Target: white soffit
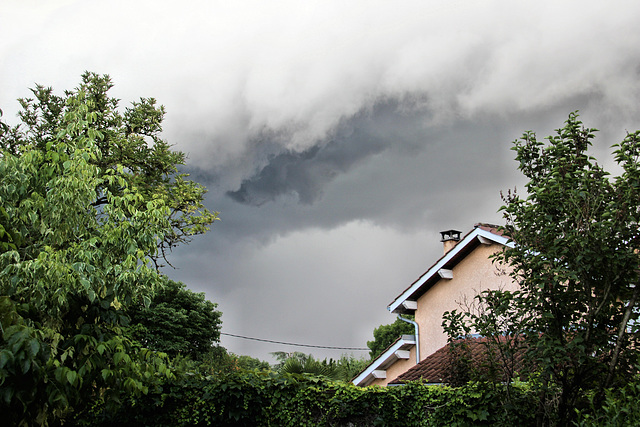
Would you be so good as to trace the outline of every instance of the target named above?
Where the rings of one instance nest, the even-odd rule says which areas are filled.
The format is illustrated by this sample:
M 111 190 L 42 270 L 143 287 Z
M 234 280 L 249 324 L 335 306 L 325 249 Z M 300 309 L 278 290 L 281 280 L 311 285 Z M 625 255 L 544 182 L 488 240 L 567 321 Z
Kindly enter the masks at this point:
M 409 359 L 410 357 L 410 351 L 408 350 L 399 350 L 395 352 L 395 356 L 399 359 Z
M 417 301 L 409 300 L 405 300 L 402 304 L 403 307 L 408 310 L 417 310 Z
M 478 236 L 478 239 L 481 244 L 488 245 L 492 244 L 492 242 L 491 240 L 486 238 L 482 236 Z
M 453 271 L 449 269 L 440 269 L 439 271 L 438 269 L 438 274 L 441 278 L 449 280 L 453 279 Z
M 372 376 L 377 379 L 386 379 L 386 370 L 375 370 L 372 372 Z

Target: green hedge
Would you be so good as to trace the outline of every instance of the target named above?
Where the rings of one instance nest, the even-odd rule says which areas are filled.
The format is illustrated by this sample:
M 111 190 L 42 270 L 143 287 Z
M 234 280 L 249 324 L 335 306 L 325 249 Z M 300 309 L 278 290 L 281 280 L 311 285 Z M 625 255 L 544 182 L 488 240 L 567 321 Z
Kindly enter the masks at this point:
M 601 404 L 596 404 L 596 396 L 592 395 L 588 396 L 589 406 L 577 411 L 577 420 L 576 425 L 580 427 L 610 427 L 637 426 L 640 421 L 640 382 L 637 374 L 634 378 L 622 387 L 606 390 Z
M 457 388 L 413 384 L 397 387 L 361 387 L 300 375 L 280 375 L 269 372 L 238 372 L 205 378 L 187 377 L 164 385 L 162 389 L 140 397 L 124 399 L 116 411 L 95 406 L 92 411 L 76 421 L 77 425 L 166 426 L 343 426 L 406 426 L 531 425 L 535 412 L 529 392 L 520 388 L 510 388 L 510 404 L 505 404 L 506 389 L 501 385 L 476 383 Z

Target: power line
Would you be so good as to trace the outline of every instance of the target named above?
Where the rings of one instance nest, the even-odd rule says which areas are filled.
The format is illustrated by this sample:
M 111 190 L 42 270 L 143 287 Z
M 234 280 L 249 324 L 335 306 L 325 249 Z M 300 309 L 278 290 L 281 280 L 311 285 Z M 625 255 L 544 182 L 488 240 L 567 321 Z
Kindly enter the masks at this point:
M 264 342 L 286 345 L 293 346 L 301 347 L 320 348 L 325 349 L 346 350 L 365 351 L 369 351 L 369 348 L 343 347 L 326 346 L 312 345 L 292 343 L 284 342 L 244 336 L 227 333 L 222 332 L 219 334 L 239 338 L 249 340 Z

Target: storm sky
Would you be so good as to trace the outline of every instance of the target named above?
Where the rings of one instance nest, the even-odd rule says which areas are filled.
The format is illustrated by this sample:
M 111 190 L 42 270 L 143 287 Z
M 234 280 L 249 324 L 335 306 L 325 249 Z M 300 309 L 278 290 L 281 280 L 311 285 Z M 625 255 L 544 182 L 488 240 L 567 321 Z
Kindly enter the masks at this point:
M 205 204 L 222 216 L 209 233 L 174 251 L 170 259 L 177 269 L 164 272 L 220 305 L 225 333 L 283 342 L 338 347 L 365 347 L 375 326 L 395 321 L 385 307 L 443 253 L 438 231 L 454 228 L 466 232 L 477 222 L 500 223 L 500 191 L 522 186 L 510 143 L 528 129 L 543 137 L 560 128 L 570 112 L 578 110 L 585 125 L 599 129 L 592 153 L 611 168 L 610 146 L 640 126 L 640 3 L 636 1 L 347 1 L 141 1 L 5 0 L 0 7 L 0 106 L 8 123 L 17 124 L 18 97 L 26 97 L 37 82 L 61 92 L 77 85 L 84 70 L 110 75 L 115 83 L 112 93 L 125 105 L 142 97 L 154 97 L 167 108 L 163 137 L 190 156 L 184 170 L 209 189 Z M 323 358 L 352 352 L 272 344 L 224 336 L 221 344 L 231 351 L 274 362 L 269 351 L 302 351 Z

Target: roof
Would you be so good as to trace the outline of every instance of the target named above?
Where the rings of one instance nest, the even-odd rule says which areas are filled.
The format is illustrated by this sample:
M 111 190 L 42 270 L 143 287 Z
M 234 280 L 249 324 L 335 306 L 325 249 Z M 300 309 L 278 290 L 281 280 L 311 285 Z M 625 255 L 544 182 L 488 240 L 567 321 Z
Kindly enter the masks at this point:
M 377 378 L 380 378 L 376 376 L 378 371 L 386 370 L 390 366 L 394 364 L 399 358 L 405 358 L 406 354 L 402 354 L 399 352 L 406 352 L 416 345 L 415 335 L 403 335 L 395 341 L 382 353 L 367 366 L 356 378 L 352 380 L 352 384 L 367 386 Z
M 387 307 L 390 312 L 397 313 L 406 313 L 412 310 L 404 306 L 405 301 L 415 301 L 436 283 L 441 278 L 438 272 L 443 269 L 451 269 L 479 245 L 495 243 L 506 246 L 513 247 L 513 243 L 502 233 L 498 226 L 479 223 L 474 225 L 474 229 L 466 235 L 449 251 L 439 259 L 422 275 L 407 288 Z
M 455 343 L 466 343 L 468 347 L 468 365 L 455 365 L 456 353 L 463 350 L 454 349 L 450 343 L 435 352 L 407 371 L 391 381 L 388 385 L 398 385 L 413 381 L 421 381 L 432 384 L 454 383 L 462 377 L 456 375 L 469 376 L 469 367 L 482 370 L 486 369 L 491 341 L 486 337 L 471 337 L 455 341 Z M 510 362 L 513 371 L 522 371 L 524 367 L 524 357 L 525 349 L 521 347 L 515 353 L 513 358 Z M 459 372 L 460 368 L 466 366 L 466 372 Z M 498 379 L 506 379 L 501 371 Z M 503 336 L 498 338 L 504 343 L 507 339 Z M 493 354 L 492 359 L 497 358 Z

